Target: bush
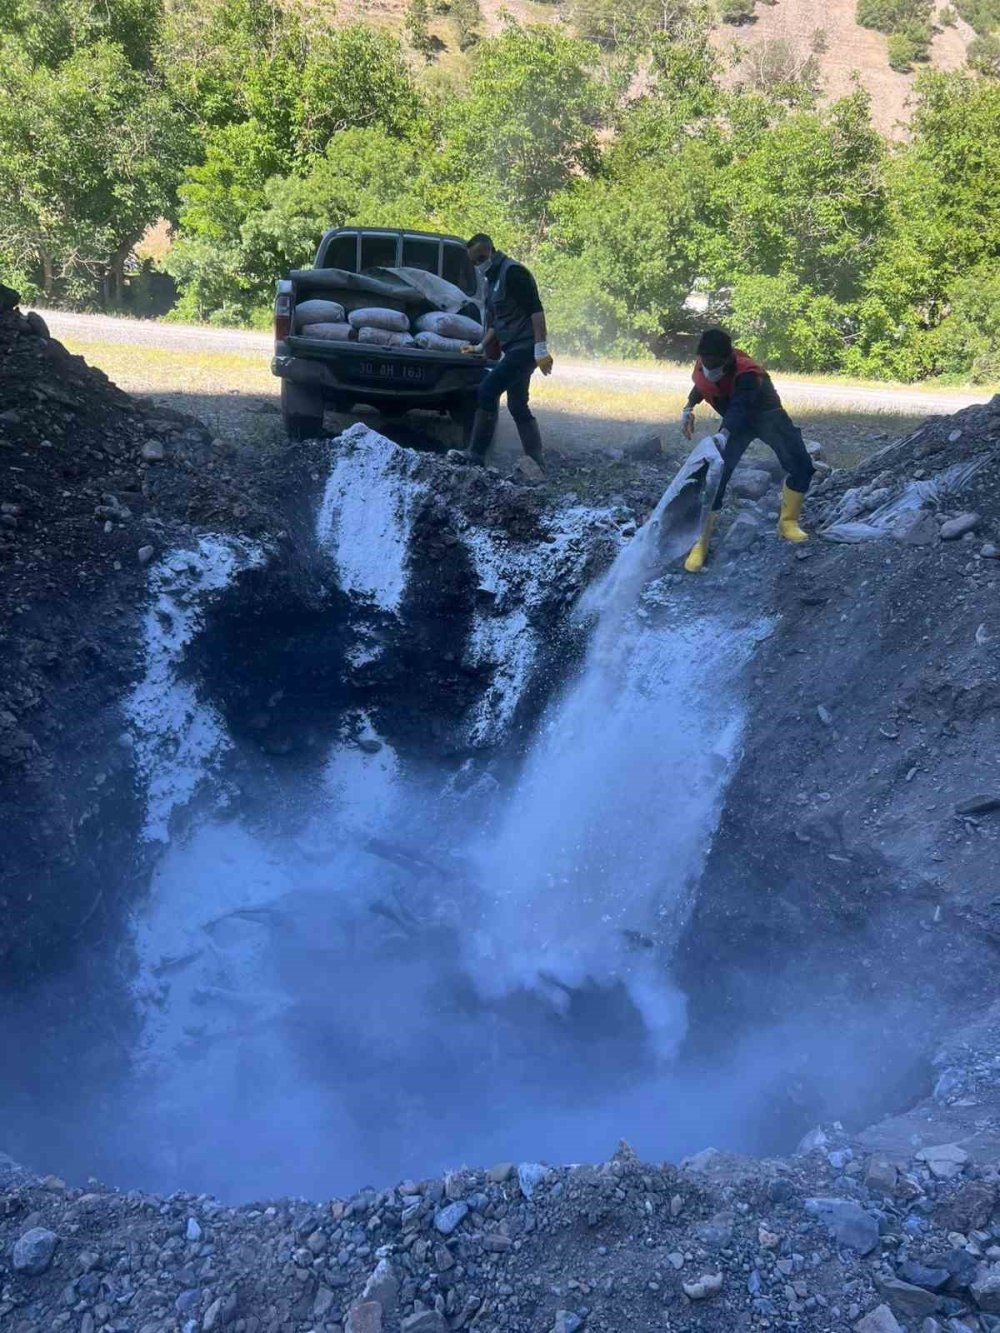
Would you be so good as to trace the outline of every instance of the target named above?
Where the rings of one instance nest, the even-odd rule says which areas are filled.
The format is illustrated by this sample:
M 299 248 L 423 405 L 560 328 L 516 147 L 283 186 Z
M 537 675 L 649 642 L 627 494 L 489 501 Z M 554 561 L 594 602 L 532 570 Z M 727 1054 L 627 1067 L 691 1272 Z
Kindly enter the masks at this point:
M 951 5 L 947 5 L 938 13 L 937 20 L 938 25 L 942 28 L 953 28 L 957 26 L 958 18 L 958 13 Z
M 1000 39 L 995 35 L 977 36 L 970 44 L 967 51 L 967 60 L 969 67 L 985 77 L 1000 78 Z
M 719 19 L 725 23 L 738 26 L 748 22 L 753 18 L 755 9 L 755 0 L 718 0 L 717 4 Z
M 739 343 L 753 355 L 784 369 L 807 372 L 833 372 L 842 369 L 850 312 L 830 297 L 818 294 L 787 273 L 775 277 L 759 276 L 738 279 L 732 289 L 728 324 Z
M 970 377 L 975 382 L 994 382 L 1000 379 L 1000 276 L 991 264 L 974 271 L 955 284 L 950 294 L 950 312 L 934 332 L 933 341 L 939 371 L 945 374 Z
M 887 52 L 889 65 L 894 71 L 906 73 L 911 71 L 915 62 L 921 58 L 921 48 L 908 33 L 894 33 L 887 39 Z
M 992 35 L 1000 26 L 1000 0 L 955 0 L 955 7 L 960 17 L 972 27 L 978 35 L 987 36 Z

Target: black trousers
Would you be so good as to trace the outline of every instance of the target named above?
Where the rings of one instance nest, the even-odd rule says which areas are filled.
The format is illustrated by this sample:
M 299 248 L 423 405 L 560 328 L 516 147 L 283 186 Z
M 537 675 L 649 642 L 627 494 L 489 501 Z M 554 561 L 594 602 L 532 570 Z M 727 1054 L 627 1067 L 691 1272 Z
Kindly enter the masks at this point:
M 800 431 L 782 407 L 759 414 L 751 429 L 731 435 L 726 445 L 723 456 L 723 473 L 713 506 L 715 510 L 721 509 L 727 487 L 733 472 L 747 449 L 754 439 L 759 439 L 771 448 L 785 470 L 789 488 L 800 493 L 808 491 L 815 469 Z
M 494 413 L 498 411 L 500 397 L 506 392 L 508 409 L 515 422 L 520 423 L 534 420 L 529 404 L 530 381 L 536 367 L 533 345 L 526 348 L 516 348 L 503 354 L 502 358 L 484 377 L 479 386 L 477 397 L 478 405 L 481 410 Z

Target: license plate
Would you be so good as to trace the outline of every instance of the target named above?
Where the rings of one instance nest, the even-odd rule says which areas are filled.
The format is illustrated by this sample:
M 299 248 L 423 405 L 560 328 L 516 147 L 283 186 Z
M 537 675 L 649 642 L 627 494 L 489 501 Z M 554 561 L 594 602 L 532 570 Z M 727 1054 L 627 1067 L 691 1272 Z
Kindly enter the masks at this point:
M 353 377 L 369 383 L 378 382 L 399 384 L 420 385 L 428 382 L 427 367 L 417 364 L 410 364 L 388 361 L 362 361 L 357 364 Z

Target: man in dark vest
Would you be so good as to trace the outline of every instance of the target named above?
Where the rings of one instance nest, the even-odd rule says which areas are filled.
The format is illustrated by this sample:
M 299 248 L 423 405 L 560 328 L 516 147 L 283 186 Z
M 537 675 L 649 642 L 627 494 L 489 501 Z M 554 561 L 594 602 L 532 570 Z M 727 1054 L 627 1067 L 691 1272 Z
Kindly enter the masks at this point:
M 733 345 L 730 335 L 719 327 L 705 331 L 699 341 L 691 391 L 682 414 L 682 432 L 690 440 L 694 432 L 694 407 L 704 400 L 722 417 L 722 424 L 714 439 L 723 458 L 723 472 L 714 502 L 700 537 L 685 560 L 685 569 L 692 573 L 701 570 L 707 557 L 711 537 L 730 477 L 750 443 L 757 437 L 773 450 L 786 472 L 777 532 L 783 539 L 797 543 L 808 541 L 808 534 L 798 525 L 803 503 L 815 469 L 801 434 L 783 407 L 769 375 L 763 367 Z
M 536 368 L 549 375 L 554 364 L 548 350 L 545 315 L 534 278 L 527 268 L 495 249 L 490 237 L 480 232 L 468 242 L 469 257 L 486 282 L 486 328 L 483 342 L 468 351 L 491 354 L 499 350 L 503 355 L 479 385 L 476 411 L 468 451 L 477 462 L 483 462 L 495 434 L 501 396 L 506 392 L 508 409 L 515 423 L 525 453 L 542 467 L 542 444 L 538 424 L 529 407 L 530 379 Z

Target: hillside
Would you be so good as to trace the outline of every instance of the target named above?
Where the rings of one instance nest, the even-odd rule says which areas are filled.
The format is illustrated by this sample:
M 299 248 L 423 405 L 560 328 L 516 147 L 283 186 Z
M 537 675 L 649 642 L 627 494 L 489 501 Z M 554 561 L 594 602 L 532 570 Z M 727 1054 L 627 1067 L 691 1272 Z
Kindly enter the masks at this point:
M 785 70 L 798 73 L 810 58 L 815 62 L 824 96 L 833 99 L 851 92 L 857 77 L 872 97 L 874 122 L 884 135 L 899 136 L 909 117 L 908 100 L 917 72 L 903 73 L 890 67 L 885 34 L 860 26 L 856 18 L 857 0 L 778 0 L 757 3 L 752 19 L 740 24 L 717 23 L 712 43 L 726 62 L 738 52 L 741 58 L 732 73 L 733 81 L 775 76 Z M 484 33 L 499 32 L 507 15 L 521 22 L 548 22 L 572 26 L 570 4 L 551 5 L 525 0 L 481 0 Z M 953 17 L 950 27 L 936 22 L 929 54 L 932 68 L 951 70 L 962 68 L 974 31 L 966 22 Z M 408 0 L 343 0 L 336 10 L 341 19 L 358 19 L 390 28 L 405 37 Z M 431 31 L 441 44 L 429 66 L 452 70 L 462 59 L 449 18 L 433 14 L 437 6 L 431 4 Z M 950 7 L 946 0 L 935 0 L 935 17 Z

